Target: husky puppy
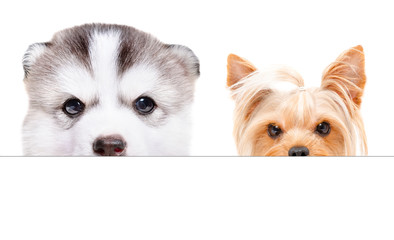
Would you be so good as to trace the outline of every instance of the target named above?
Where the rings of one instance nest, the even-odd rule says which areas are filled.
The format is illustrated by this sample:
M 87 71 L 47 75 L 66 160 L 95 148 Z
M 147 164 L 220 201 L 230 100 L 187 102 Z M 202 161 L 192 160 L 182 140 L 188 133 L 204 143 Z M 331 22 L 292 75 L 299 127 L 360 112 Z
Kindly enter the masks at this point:
M 112 156 L 125 155 L 149 156 L 187 155 L 191 129 L 189 117 L 194 90 L 195 81 L 199 76 L 199 60 L 191 50 L 185 46 L 164 44 L 151 35 L 128 26 L 100 24 L 86 24 L 61 31 L 55 34 L 50 42 L 32 44 L 28 49 L 23 60 L 25 75 L 24 81 L 29 98 L 29 109 L 23 125 L 23 150 L 26 155 L 56 155 L 60 156 L 77 155 L 108 155 Z

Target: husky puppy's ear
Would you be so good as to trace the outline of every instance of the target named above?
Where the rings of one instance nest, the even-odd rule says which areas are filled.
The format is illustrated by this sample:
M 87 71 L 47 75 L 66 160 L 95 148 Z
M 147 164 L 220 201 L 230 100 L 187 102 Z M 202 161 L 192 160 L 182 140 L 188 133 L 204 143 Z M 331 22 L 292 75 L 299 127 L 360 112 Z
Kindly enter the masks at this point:
M 40 56 L 44 53 L 46 49 L 46 48 L 51 44 L 47 42 L 45 43 L 36 43 L 29 46 L 26 52 L 23 57 L 23 66 L 25 74 L 25 77 L 27 77 L 31 69 L 31 66 L 35 63 L 39 56 Z
M 245 59 L 242 58 L 234 54 L 230 54 L 228 57 L 227 62 L 227 86 L 230 87 L 236 83 L 243 78 L 247 76 L 257 70 L 257 68 L 251 63 Z
M 170 44 L 168 45 L 167 45 L 169 49 L 183 61 L 186 65 L 190 73 L 196 77 L 200 77 L 200 65 L 199 60 L 192 50 L 186 46 L 174 44 Z
M 322 83 L 322 88 L 330 90 L 335 92 L 347 103 L 353 103 L 355 107 L 359 108 L 361 104 L 361 98 L 363 94 L 364 87 L 366 83 L 365 66 L 365 62 L 363 49 L 361 45 L 359 45 L 345 51 L 330 65 L 326 69 L 323 74 Z

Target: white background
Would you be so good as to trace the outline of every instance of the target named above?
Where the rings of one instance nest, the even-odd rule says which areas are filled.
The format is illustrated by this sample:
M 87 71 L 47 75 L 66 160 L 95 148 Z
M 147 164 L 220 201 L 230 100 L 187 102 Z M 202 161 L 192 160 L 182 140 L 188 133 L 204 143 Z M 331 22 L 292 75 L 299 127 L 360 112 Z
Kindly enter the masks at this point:
M 301 160 L 246 158 L 144 158 L 113 161 L 105 159 L 37 159 L 1 158 L 0 163 L 0 239 L 255 239 L 394 239 L 393 201 L 394 165 L 390 158 L 333 158 Z M 363 44 L 366 58 L 367 83 L 362 107 L 371 155 L 394 155 L 393 137 L 394 69 L 394 16 L 390 1 L 239 1 L 95 1 L 37 1 L 8 1 L 1 4 L 0 66 L 2 75 L 0 83 L 0 155 L 21 155 L 20 130 L 27 107 L 27 99 L 23 84 L 22 56 L 30 44 L 49 40 L 56 31 L 84 23 L 99 22 L 130 25 L 153 34 L 164 42 L 184 44 L 190 47 L 201 60 L 201 77 L 198 81 L 194 110 L 194 122 L 193 155 L 236 155 L 232 138 L 232 103 L 225 87 L 227 55 L 231 52 L 247 58 L 259 68 L 272 64 L 284 64 L 294 67 L 304 78 L 307 86 L 319 86 L 322 70 L 343 51 L 358 44 Z
M 0 162 L 0 239 L 78 240 L 97 239 L 119 240 L 123 239 L 178 240 L 259 240 L 263 239 L 304 240 L 392 240 L 394 220 L 393 168 L 392 159 L 377 158 L 372 161 L 368 158 L 325 159 L 317 158 L 299 160 L 246 158 L 145 158 L 120 160 L 63 158 L 59 159 L 12 159 Z

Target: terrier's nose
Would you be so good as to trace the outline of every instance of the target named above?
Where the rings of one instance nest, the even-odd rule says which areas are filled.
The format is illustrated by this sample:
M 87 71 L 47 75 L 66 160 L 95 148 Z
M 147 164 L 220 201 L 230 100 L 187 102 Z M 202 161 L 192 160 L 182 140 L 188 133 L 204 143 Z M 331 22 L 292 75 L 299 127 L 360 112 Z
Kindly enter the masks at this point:
M 291 156 L 308 156 L 309 154 L 309 149 L 305 147 L 293 147 L 289 150 L 288 155 Z
M 126 143 L 124 139 L 119 135 L 112 135 L 108 136 L 98 137 L 93 143 L 93 150 L 95 154 L 103 156 L 120 156 L 124 154 L 126 149 Z

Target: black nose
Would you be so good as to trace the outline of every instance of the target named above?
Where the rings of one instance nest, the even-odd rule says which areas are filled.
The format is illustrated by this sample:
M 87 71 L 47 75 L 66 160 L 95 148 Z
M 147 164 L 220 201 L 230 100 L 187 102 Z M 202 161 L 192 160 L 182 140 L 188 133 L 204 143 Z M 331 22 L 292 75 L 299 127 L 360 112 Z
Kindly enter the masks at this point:
M 309 149 L 305 147 L 293 147 L 289 150 L 288 155 L 291 156 L 308 156 L 309 154 Z
M 118 135 L 112 135 L 108 136 L 98 137 L 93 143 L 93 150 L 97 155 L 106 156 L 119 156 L 126 152 L 125 151 L 126 147 L 126 143 L 122 137 Z

